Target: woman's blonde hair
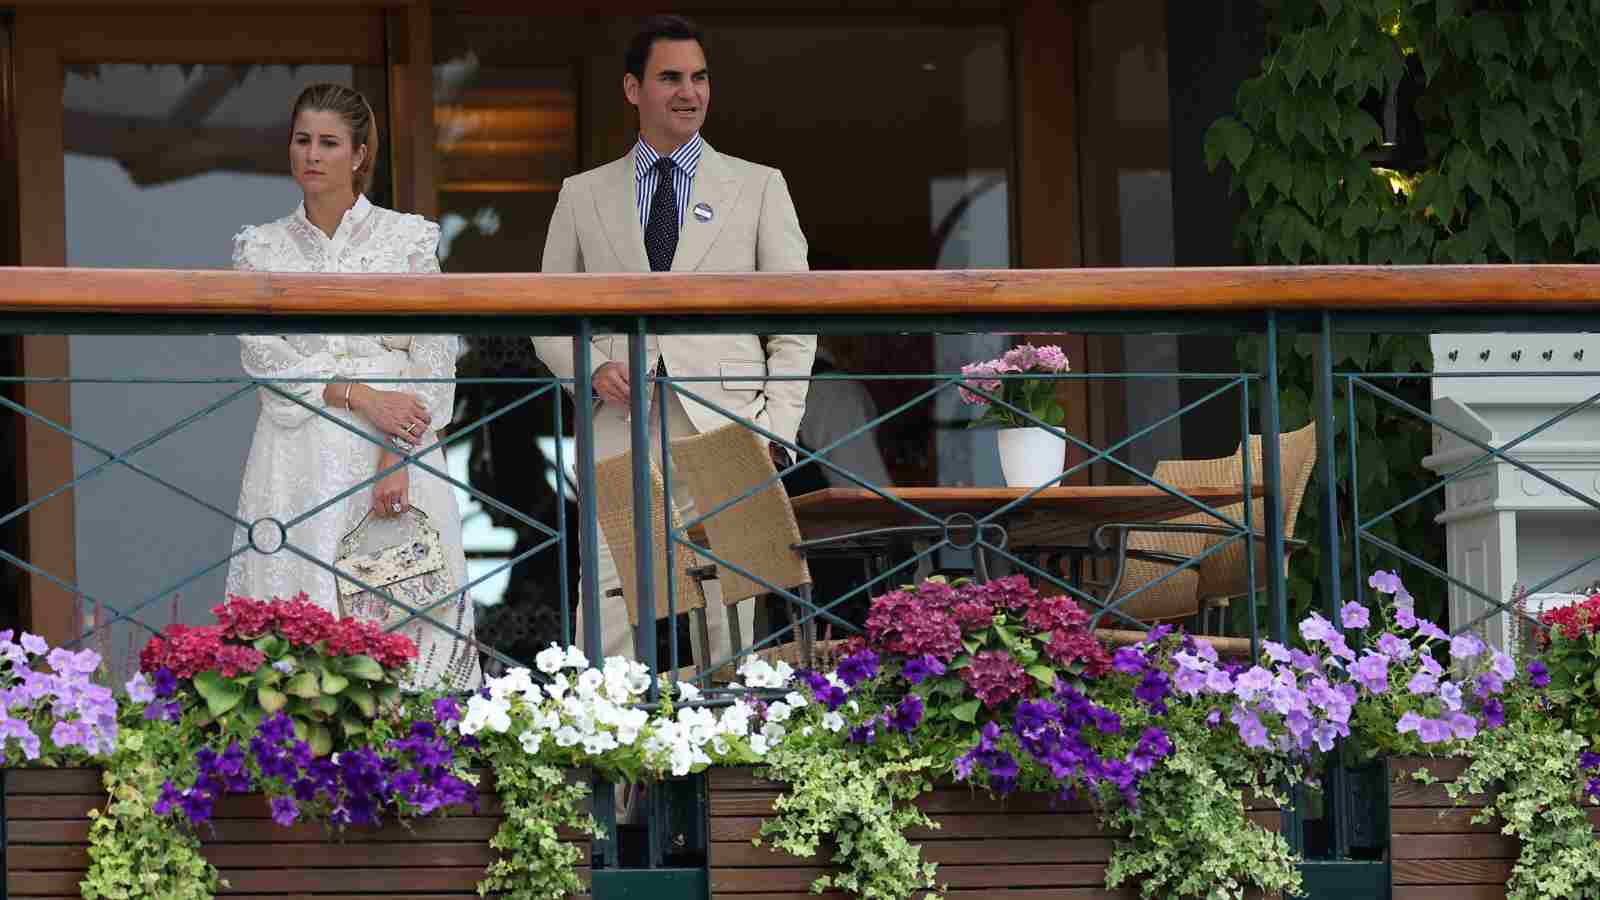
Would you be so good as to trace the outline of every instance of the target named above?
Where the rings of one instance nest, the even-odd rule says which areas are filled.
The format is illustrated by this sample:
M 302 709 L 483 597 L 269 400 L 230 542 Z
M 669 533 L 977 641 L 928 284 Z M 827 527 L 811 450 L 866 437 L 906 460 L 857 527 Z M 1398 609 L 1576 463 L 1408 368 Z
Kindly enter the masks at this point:
M 304 89 L 296 100 L 291 113 L 291 141 L 293 124 L 302 111 L 311 110 L 335 114 L 349 127 L 352 137 L 352 152 L 359 147 L 366 147 L 367 153 L 360 166 L 353 173 L 352 184 L 356 194 L 365 194 L 371 185 L 378 152 L 378 135 L 375 115 L 370 104 L 360 92 L 352 88 L 332 83 L 312 84 Z

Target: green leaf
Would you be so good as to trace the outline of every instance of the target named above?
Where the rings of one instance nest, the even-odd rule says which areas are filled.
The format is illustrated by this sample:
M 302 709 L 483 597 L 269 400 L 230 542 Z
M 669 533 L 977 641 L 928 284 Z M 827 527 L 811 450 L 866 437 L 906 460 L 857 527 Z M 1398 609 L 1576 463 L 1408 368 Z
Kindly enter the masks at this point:
M 1490 232 L 1496 245 L 1509 260 L 1516 261 L 1516 251 L 1515 231 L 1509 206 L 1502 202 L 1491 201 L 1487 206 L 1487 215 Z
M 324 717 L 330 717 L 337 713 L 339 702 L 337 697 L 332 695 L 321 695 L 311 701 L 311 707 L 314 712 Z
M 332 733 L 328 726 L 321 724 L 314 724 L 309 727 L 307 741 L 316 756 L 326 756 L 332 751 L 333 745 Z
M 342 729 L 347 736 L 357 736 L 366 733 L 369 729 L 367 723 L 359 719 L 347 716 L 340 719 L 340 724 Z
M 329 695 L 336 695 L 342 692 L 350 683 L 349 679 L 332 671 L 324 671 L 320 680 L 322 692 Z
M 277 713 L 285 706 L 288 700 L 287 695 L 280 691 L 266 686 L 257 688 L 257 695 L 258 701 L 263 710 L 269 714 Z
M 343 667 L 345 673 L 349 676 L 367 681 L 381 681 L 384 675 L 382 666 L 372 657 L 363 654 L 346 658 Z
M 1043 664 L 1037 664 L 1026 667 L 1026 672 L 1035 680 L 1047 688 L 1054 688 L 1056 681 L 1056 674 L 1051 666 Z
M 1225 158 L 1237 173 L 1253 149 L 1254 140 L 1248 129 L 1232 117 L 1224 117 L 1214 122 L 1208 129 L 1202 145 L 1208 170 L 1214 171 Z
M 302 672 L 295 675 L 284 687 L 285 692 L 294 696 L 309 699 L 315 698 L 321 695 L 317 677 L 313 672 Z
M 208 670 L 194 675 L 193 683 L 197 691 L 206 702 L 209 715 L 213 718 L 219 718 L 237 706 L 244 696 L 244 688 L 214 671 Z
M 257 639 L 251 644 L 254 648 L 270 659 L 275 660 L 289 650 L 290 644 L 278 635 L 268 634 Z
M 351 701 L 361 712 L 365 716 L 369 718 L 376 716 L 377 712 L 377 699 L 373 692 L 367 687 L 360 685 L 352 685 L 344 690 L 341 696 Z
M 960 721 L 968 723 L 975 723 L 977 713 L 980 706 L 980 701 L 976 699 L 951 707 L 950 712 L 951 716 Z

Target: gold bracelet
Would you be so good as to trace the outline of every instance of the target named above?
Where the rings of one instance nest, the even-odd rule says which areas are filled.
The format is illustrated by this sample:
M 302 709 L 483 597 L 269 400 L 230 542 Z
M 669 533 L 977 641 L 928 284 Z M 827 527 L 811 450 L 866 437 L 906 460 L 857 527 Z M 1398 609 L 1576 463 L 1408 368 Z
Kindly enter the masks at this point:
M 347 410 L 351 410 L 350 401 L 351 392 L 353 388 L 353 382 L 347 382 L 347 385 L 344 397 L 344 405 Z

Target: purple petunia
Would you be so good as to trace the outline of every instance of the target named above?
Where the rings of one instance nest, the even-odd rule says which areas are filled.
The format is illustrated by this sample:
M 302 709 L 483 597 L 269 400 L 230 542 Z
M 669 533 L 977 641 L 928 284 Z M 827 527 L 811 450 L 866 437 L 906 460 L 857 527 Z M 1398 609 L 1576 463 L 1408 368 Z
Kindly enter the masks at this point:
M 1145 670 L 1146 660 L 1143 654 L 1138 650 L 1131 647 L 1124 647 L 1117 650 L 1112 659 L 1112 668 L 1116 671 L 1124 674 L 1135 675 L 1140 674 Z
M 879 655 L 871 649 L 864 649 L 844 658 L 838 667 L 837 674 L 847 687 L 853 688 L 876 675 L 879 667 Z
M 449 723 L 459 721 L 460 717 L 460 711 L 455 699 L 448 697 L 443 697 L 435 700 L 432 705 L 435 720 L 441 723 Z
M 908 660 L 902 668 L 902 674 L 905 679 L 912 684 L 919 684 L 929 678 L 943 676 L 947 669 L 940 660 L 930 654 L 924 654 Z
M 1400 591 L 1404 590 L 1401 580 L 1396 572 L 1383 570 L 1376 570 L 1369 576 L 1368 586 L 1372 589 L 1385 594 L 1395 594 Z
M 1409 659 L 1413 652 L 1409 642 L 1391 633 L 1385 633 L 1379 637 L 1377 644 L 1378 651 L 1397 661 L 1403 661 Z
M 1535 688 L 1543 688 L 1548 686 L 1551 680 L 1548 668 L 1541 660 L 1533 660 L 1527 667 L 1530 685 Z
M 1388 688 L 1388 673 L 1389 657 L 1379 653 L 1369 652 L 1351 667 L 1351 673 L 1358 683 L 1370 692 L 1376 694 L 1385 693 Z
M 299 810 L 294 800 L 288 797 L 279 796 L 271 799 L 270 803 L 272 820 L 278 825 L 287 827 L 294 824 L 298 820 Z
M 1486 728 L 1490 730 L 1502 727 L 1505 723 L 1505 714 L 1504 703 L 1497 698 L 1486 701 L 1482 707 L 1482 711 Z
M 924 712 L 924 706 L 922 698 L 915 694 L 908 694 L 898 703 L 888 718 L 888 723 L 891 728 L 903 734 L 910 734 L 922 720 Z
M 1485 646 L 1481 639 L 1469 632 L 1457 635 L 1451 640 L 1450 654 L 1453 659 L 1468 659 L 1479 655 L 1484 652 Z
M 1350 601 L 1343 606 L 1340 611 L 1341 621 L 1345 629 L 1357 629 L 1367 627 L 1370 623 L 1370 614 L 1367 608 L 1355 601 Z

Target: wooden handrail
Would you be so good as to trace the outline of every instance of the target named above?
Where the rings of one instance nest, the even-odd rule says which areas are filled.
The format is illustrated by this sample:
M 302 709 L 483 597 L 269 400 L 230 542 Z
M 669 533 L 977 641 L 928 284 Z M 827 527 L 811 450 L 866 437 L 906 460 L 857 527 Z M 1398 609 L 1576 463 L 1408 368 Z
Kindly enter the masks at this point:
M 0 313 L 205 313 L 434 314 L 500 316 L 618 315 L 1071 313 L 1292 311 L 1317 309 L 1530 311 L 1594 309 L 1600 298 L 1600 265 L 1486 265 L 1476 266 L 1155 268 L 700 274 L 535 275 L 530 273 L 451 275 L 335 275 L 213 271 L 28 268 L 0 269 Z

